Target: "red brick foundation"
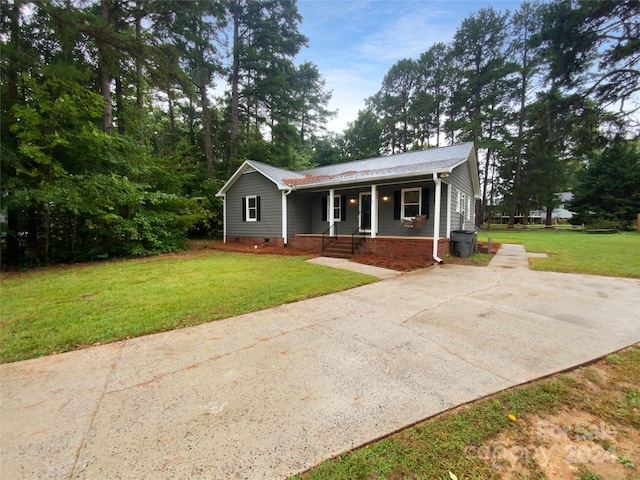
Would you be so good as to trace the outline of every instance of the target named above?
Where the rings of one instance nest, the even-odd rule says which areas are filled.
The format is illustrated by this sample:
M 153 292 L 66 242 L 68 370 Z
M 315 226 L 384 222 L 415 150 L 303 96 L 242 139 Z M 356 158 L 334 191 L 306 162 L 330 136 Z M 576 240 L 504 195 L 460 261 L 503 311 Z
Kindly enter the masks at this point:
M 419 239 L 393 238 L 378 237 L 373 239 L 367 238 L 362 247 L 362 253 L 369 253 L 379 255 L 395 257 L 400 256 L 426 256 L 432 259 L 433 251 L 433 238 Z M 441 259 L 449 252 L 449 239 L 439 239 L 438 244 L 438 255 Z
M 376 238 L 366 238 L 366 240 L 358 249 L 358 253 L 396 257 L 405 256 L 425 256 L 432 259 L 433 247 L 433 238 L 409 238 L 387 237 L 378 237 Z M 288 245 L 293 248 L 311 251 L 318 253 L 322 251 L 322 236 L 308 235 L 297 236 L 290 237 Z M 438 244 L 438 256 L 443 259 L 448 252 L 450 247 L 448 239 L 439 239 Z
M 268 238 L 258 237 L 232 236 L 228 236 L 226 239 L 226 243 L 233 243 L 250 246 L 257 245 L 262 247 L 267 246 L 279 247 L 283 247 L 284 245 L 283 239 L 280 237 L 272 237 Z

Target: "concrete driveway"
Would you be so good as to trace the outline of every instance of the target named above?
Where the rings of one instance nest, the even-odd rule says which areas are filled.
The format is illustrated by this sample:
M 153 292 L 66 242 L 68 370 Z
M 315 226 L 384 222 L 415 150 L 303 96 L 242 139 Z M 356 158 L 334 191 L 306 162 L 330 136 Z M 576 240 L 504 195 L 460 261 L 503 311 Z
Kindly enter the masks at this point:
M 528 271 L 524 249 L 506 250 L 487 268 L 443 265 L 396 277 L 356 289 L 191 328 L 144 337 L 70 353 L 0 366 L 1 390 L 1 477 L 7 479 L 81 478 L 86 479 L 274 479 L 300 472 L 326 459 L 459 404 L 582 363 L 640 341 L 638 305 L 640 281 L 634 280 Z

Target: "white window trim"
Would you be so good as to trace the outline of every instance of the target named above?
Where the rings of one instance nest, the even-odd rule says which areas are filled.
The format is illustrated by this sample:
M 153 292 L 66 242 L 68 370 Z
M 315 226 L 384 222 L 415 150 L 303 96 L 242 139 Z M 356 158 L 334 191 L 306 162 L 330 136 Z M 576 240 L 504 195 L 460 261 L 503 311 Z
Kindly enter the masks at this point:
M 337 210 L 338 217 L 334 217 L 334 222 L 341 222 L 342 220 L 341 215 L 342 211 L 342 207 L 341 203 L 342 199 L 340 194 L 334 194 L 334 216 Z M 327 222 L 330 222 L 331 217 L 330 213 L 330 197 L 331 196 L 327 195 Z
M 458 189 L 456 189 L 456 205 L 455 212 L 457 213 L 461 213 L 462 211 L 462 192 Z
M 465 213 L 465 217 L 467 221 L 471 220 L 471 197 L 466 197 Z
M 245 217 L 247 222 L 257 222 L 258 211 L 257 200 L 257 195 L 246 196 L 246 204 L 245 209 L 246 207 Z M 254 207 L 250 207 L 250 199 L 254 199 Z M 250 213 L 252 210 L 256 213 L 255 214 L 254 218 L 251 218 Z
M 415 218 L 416 217 L 407 217 L 403 214 L 405 214 L 405 192 L 418 191 L 418 216 L 423 212 L 421 212 L 422 206 L 422 188 L 418 187 L 414 188 L 407 188 L 401 190 L 401 218 L 407 220 Z M 416 205 L 413 202 L 407 205 Z

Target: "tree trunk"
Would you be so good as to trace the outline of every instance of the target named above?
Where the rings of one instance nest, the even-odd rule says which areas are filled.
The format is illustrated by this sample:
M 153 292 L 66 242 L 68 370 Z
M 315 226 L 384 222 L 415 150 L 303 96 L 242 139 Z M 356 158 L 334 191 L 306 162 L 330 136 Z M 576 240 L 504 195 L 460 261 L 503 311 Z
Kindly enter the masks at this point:
M 118 134 L 125 135 L 125 123 L 124 100 L 124 96 L 123 91 L 122 80 L 120 76 L 115 78 L 115 87 L 117 119 Z
M 205 46 L 197 46 L 197 56 L 199 65 L 198 70 L 198 86 L 200 94 L 200 103 L 202 114 L 203 138 L 207 168 L 207 174 L 213 175 L 213 153 L 211 137 L 212 137 L 211 128 L 211 122 L 207 92 L 207 88 L 209 80 L 209 75 L 207 71 L 205 55 Z
M 520 181 L 522 166 L 522 152 L 524 129 L 526 103 L 527 79 L 527 74 L 526 70 L 528 66 L 528 51 L 526 46 L 527 38 L 525 37 L 523 57 L 523 65 L 521 77 L 522 82 L 520 94 L 520 108 L 518 120 L 518 138 L 515 171 L 513 185 L 513 189 L 517 196 L 517 194 Z M 514 228 L 514 220 L 517 201 L 517 197 L 511 206 L 508 226 L 509 230 Z
M 239 13 L 240 5 L 235 0 L 232 5 L 233 11 L 233 58 L 232 67 L 231 90 L 231 107 L 230 130 L 230 160 L 235 159 L 238 155 L 238 141 L 239 119 L 239 76 L 240 38 L 239 33 L 240 11 Z
M 208 99 L 206 91 L 208 80 L 204 64 L 201 63 L 199 70 L 199 84 L 201 104 L 202 113 L 203 135 L 206 162 L 207 164 L 207 171 L 209 175 L 213 175 L 213 157 L 211 137 L 211 123 L 210 114 L 208 106 Z M 200 60 L 204 63 L 204 52 L 200 52 Z
M 546 228 L 549 228 L 553 226 L 552 218 L 553 210 L 554 207 L 552 205 L 548 205 L 546 208 L 546 217 L 545 222 Z
M 167 88 L 168 109 L 170 124 L 170 133 L 172 140 L 175 139 L 176 132 L 175 125 L 175 115 L 173 103 L 173 96 L 171 88 Z
M 18 238 L 19 220 L 19 210 L 9 206 L 7 208 L 7 226 L 6 249 L 3 256 L 4 262 L 18 263 L 21 252 Z M 6 56 L 7 66 L 7 73 L 5 77 L 7 84 L 7 101 L 5 107 L 6 108 L 17 103 L 19 98 L 18 83 L 18 79 L 20 75 L 20 68 L 18 62 L 19 52 L 13 52 L 10 56 Z M 10 38 L 12 47 L 19 51 L 20 39 L 20 10 L 21 2 L 14 1 L 13 6 L 9 11 Z M 4 140 L 11 143 L 11 147 L 13 151 L 18 151 L 18 142 L 14 134 L 8 134 Z
M 487 151 L 485 163 L 484 168 L 484 174 L 482 190 L 482 194 L 481 217 L 484 222 L 485 211 L 488 201 L 488 192 L 489 174 L 491 158 L 494 150 L 490 147 Z
M 143 77 L 142 64 L 139 58 L 136 56 L 135 60 L 136 72 L 136 79 L 135 83 L 136 87 L 136 105 L 141 113 L 143 106 Z M 141 22 L 143 15 L 144 6 L 141 2 L 137 2 L 137 9 L 135 15 L 135 26 L 136 42 L 138 46 L 142 44 L 142 31 Z
M 100 90 L 104 100 L 102 120 L 102 128 L 105 133 L 110 134 L 112 130 L 113 120 L 113 110 L 110 87 L 110 76 L 108 47 L 102 39 L 96 37 L 98 52 Z M 105 26 L 109 24 L 109 4 L 108 0 L 101 0 L 100 9 L 100 14 Z

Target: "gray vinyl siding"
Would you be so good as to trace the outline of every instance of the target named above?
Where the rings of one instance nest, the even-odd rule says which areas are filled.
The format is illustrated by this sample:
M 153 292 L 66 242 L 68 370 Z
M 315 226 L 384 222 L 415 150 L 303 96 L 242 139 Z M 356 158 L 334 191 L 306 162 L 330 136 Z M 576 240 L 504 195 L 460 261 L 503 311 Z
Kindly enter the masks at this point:
M 226 223 L 227 237 L 232 240 L 234 236 L 246 236 L 268 238 L 282 236 L 282 194 L 275 184 L 258 172 L 243 174 L 226 193 L 227 209 Z M 413 179 L 407 178 L 406 182 L 398 181 L 388 185 L 378 185 L 378 236 L 421 237 L 433 237 L 435 197 L 435 183 L 430 179 Z M 475 218 L 475 205 L 469 165 L 465 162 L 454 170 L 442 185 L 441 191 L 440 226 L 439 237 L 446 237 L 447 229 L 447 206 L 451 207 L 451 230 L 463 228 L 473 228 Z M 288 219 L 287 232 L 289 236 L 297 234 L 320 234 L 328 230 L 329 222 L 323 219 L 323 198 L 328 197 L 329 189 L 313 191 L 292 191 L 287 198 L 287 209 Z M 421 228 L 404 227 L 394 216 L 394 192 L 407 188 L 428 188 L 429 206 L 428 218 Z M 360 193 L 371 193 L 371 186 L 366 183 L 361 186 L 334 189 L 335 195 L 344 196 L 347 217 L 336 223 L 338 235 L 350 235 L 359 227 Z M 252 195 L 260 196 L 260 222 L 242 222 L 242 198 Z M 462 225 L 460 221 L 460 215 L 455 212 L 456 204 L 456 193 L 458 189 L 471 199 L 471 218 Z M 448 197 L 447 191 L 451 188 L 451 203 L 447 202 Z M 388 201 L 382 200 L 386 196 Z
M 311 200 L 312 195 L 305 192 L 292 192 L 287 196 L 288 224 L 288 234 L 289 236 L 297 234 L 306 234 L 312 232 L 312 213 L 311 209 L 312 205 Z
M 378 236 L 430 237 L 433 235 L 433 219 L 435 186 L 432 180 L 425 180 L 389 185 L 378 185 Z M 402 227 L 399 220 L 394 219 L 394 191 L 416 187 L 429 189 L 429 217 L 421 228 Z M 359 224 L 360 193 L 371 193 L 371 185 L 363 185 L 363 187 L 333 190 L 336 195 L 345 195 L 346 202 L 346 218 L 336 223 L 339 235 L 350 235 L 358 228 Z M 328 197 L 329 190 L 313 192 L 310 196 L 311 228 L 307 233 L 320 234 L 328 230 L 329 222 L 322 220 L 323 197 Z M 441 210 L 444 214 L 441 218 L 441 235 L 446 235 L 446 190 L 443 185 L 441 201 Z M 387 201 L 382 200 L 384 196 L 388 197 Z M 351 199 L 356 200 L 352 204 Z
M 359 193 L 367 190 L 364 186 L 362 189 L 334 189 L 334 195 L 345 195 L 346 207 L 346 217 L 335 223 L 339 235 L 350 235 L 358 226 L 359 200 Z M 312 233 L 320 234 L 326 231 L 329 226 L 328 220 L 322 220 L 323 216 L 323 197 L 328 198 L 329 190 L 315 192 L 310 195 L 311 199 L 311 223 Z M 354 198 L 355 204 L 349 201 Z M 370 186 L 368 191 L 370 192 Z
M 379 193 L 378 236 L 384 236 L 425 237 L 433 237 L 434 203 L 435 186 L 433 181 L 422 181 L 420 182 L 409 182 L 401 184 L 382 186 L 378 187 Z M 425 188 L 429 189 L 429 208 L 428 217 L 422 227 L 416 228 L 402 226 L 400 220 L 394 219 L 394 192 L 409 188 Z M 388 202 L 383 200 L 384 195 L 388 197 Z
M 233 185 L 226 194 L 226 227 L 227 239 L 236 236 L 244 236 L 270 238 L 271 237 L 282 237 L 282 194 L 275 184 L 259 173 L 253 172 L 242 175 Z M 253 195 L 260 196 L 260 221 L 252 222 L 243 221 L 242 198 Z
M 475 225 L 475 200 L 472 185 L 470 168 L 467 161 L 453 170 L 448 179 L 451 190 L 451 230 L 466 229 L 473 229 Z M 470 220 L 463 220 L 461 215 L 456 213 L 457 193 L 459 189 L 466 197 L 471 199 L 470 206 L 471 204 Z

